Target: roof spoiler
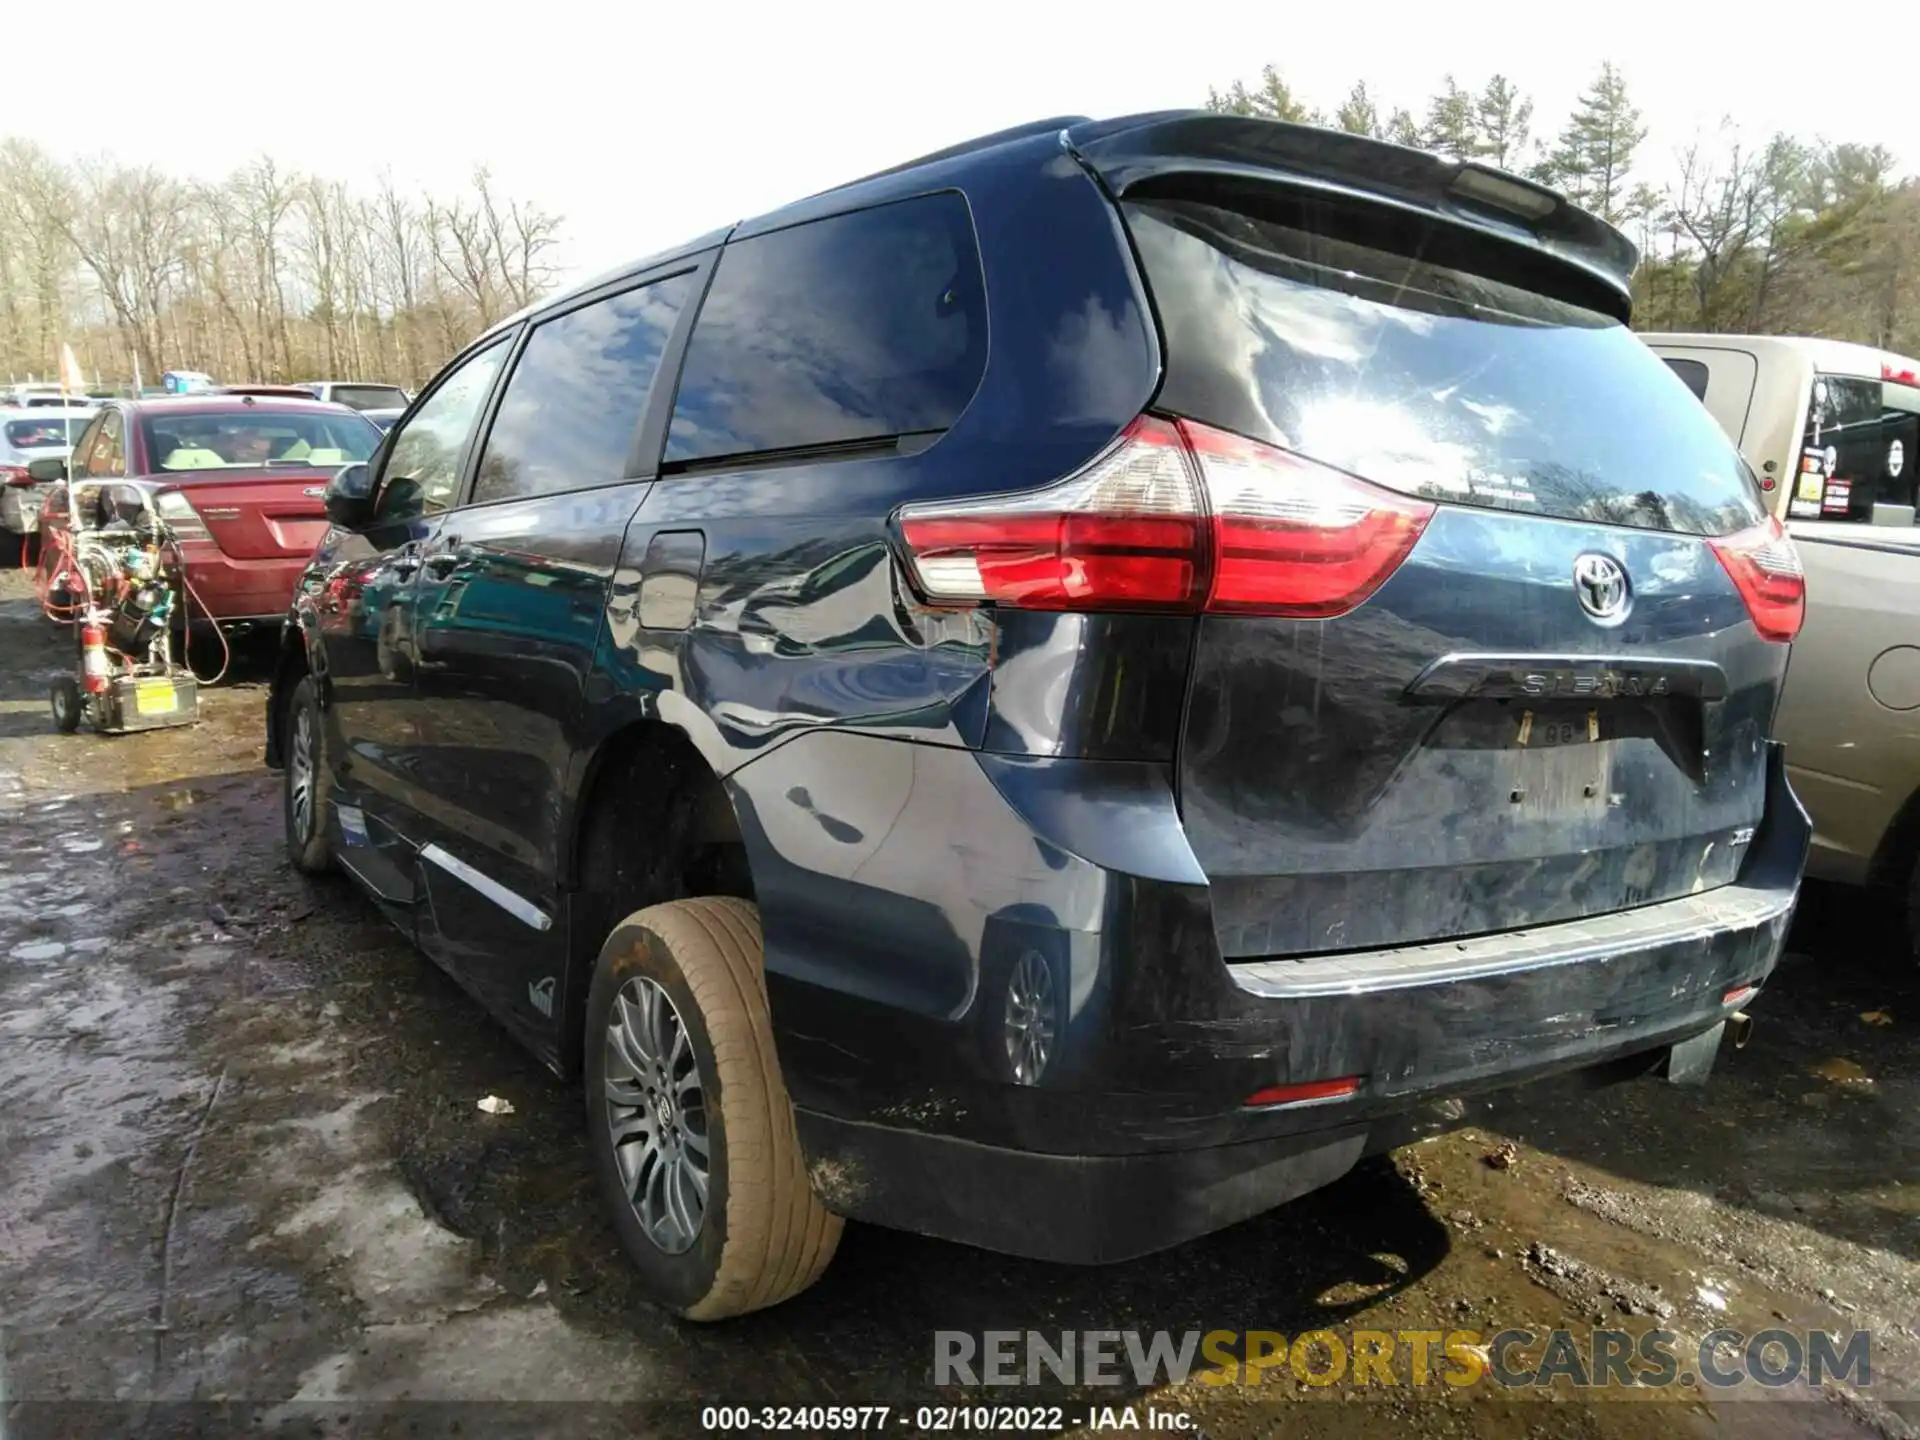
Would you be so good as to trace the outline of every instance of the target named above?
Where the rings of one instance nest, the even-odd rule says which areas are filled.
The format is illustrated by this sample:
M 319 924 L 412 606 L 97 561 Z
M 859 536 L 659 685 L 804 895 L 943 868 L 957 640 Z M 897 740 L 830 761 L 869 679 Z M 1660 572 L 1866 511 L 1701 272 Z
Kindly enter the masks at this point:
M 1539 183 L 1477 162 L 1455 161 L 1424 151 L 1337 130 L 1200 111 L 1169 111 L 1073 126 L 1065 131 L 1065 142 L 1116 196 L 1142 181 L 1169 175 L 1207 173 L 1245 179 L 1276 179 L 1322 191 L 1406 208 L 1529 246 L 1601 281 L 1617 298 L 1617 315 L 1625 320 L 1631 307 L 1630 277 L 1639 259 L 1638 249 L 1622 232 Z

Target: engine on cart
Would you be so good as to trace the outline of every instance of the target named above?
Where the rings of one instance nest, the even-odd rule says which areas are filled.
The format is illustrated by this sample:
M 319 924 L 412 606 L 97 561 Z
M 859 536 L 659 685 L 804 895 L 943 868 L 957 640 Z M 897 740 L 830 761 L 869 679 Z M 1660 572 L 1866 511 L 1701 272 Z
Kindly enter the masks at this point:
M 78 605 L 79 676 L 60 676 L 53 684 L 52 705 L 56 726 L 69 733 L 88 719 L 96 730 L 113 733 L 193 723 L 197 718 L 197 685 L 190 670 L 176 664 L 172 652 L 175 617 L 185 580 L 170 559 L 173 543 L 165 523 L 138 490 L 103 488 L 93 499 L 91 516 L 78 511 L 72 535 L 74 573 L 82 591 Z

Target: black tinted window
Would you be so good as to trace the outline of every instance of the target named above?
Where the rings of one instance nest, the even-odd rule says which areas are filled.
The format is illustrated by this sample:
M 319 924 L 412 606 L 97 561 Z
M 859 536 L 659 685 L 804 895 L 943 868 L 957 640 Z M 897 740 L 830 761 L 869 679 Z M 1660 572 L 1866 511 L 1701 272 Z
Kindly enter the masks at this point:
M 1701 404 L 1661 373 L 1659 358 L 1615 319 L 1512 283 L 1501 253 L 1479 244 L 1474 254 L 1448 253 L 1448 238 L 1436 233 L 1396 234 L 1386 249 L 1373 242 L 1388 222 L 1304 198 L 1255 214 L 1193 199 L 1137 202 L 1125 207 L 1165 329 L 1169 368 L 1161 404 L 1390 487 L 1439 501 L 1649 528 L 1719 535 L 1758 522 L 1763 515 L 1756 486 L 1736 450 Z
M 576 489 L 623 479 L 647 398 L 678 314 L 689 298 L 694 277 L 682 274 L 606 298 L 536 326 L 510 377 L 484 450 L 473 496 L 475 503 Z
M 1816 378 L 1789 514 L 1790 518 L 1872 521 L 1875 505 L 1913 506 L 1916 498 L 1915 459 L 1920 443 L 1920 392 L 1872 380 L 1822 375 Z
M 961 414 L 984 373 L 987 341 L 983 283 L 966 202 L 950 192 L 808 223 L 728 246 L 690 341 L 666 449 L 668 463 L 943 430 Z
M 1664 361 L 1695 396 L 1705 402 L 1709 376 L 1708 367 L 1702 362 L 1686 359 L 1669 358 Z
M 330 398 L 332 402 L 360 410 L 388 408 L 403 409 L 407 403 L 405 393 L 398 387 L 368 385 L 338 385 L 333 388 Z

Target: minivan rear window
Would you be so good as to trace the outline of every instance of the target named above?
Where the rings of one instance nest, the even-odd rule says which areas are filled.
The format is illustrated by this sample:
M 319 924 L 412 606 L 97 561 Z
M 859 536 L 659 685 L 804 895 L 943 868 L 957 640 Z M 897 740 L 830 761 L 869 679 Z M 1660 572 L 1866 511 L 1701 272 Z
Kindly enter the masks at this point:
M 690 339 L 663 459 L 668 465 L 859 443 L 944 430 L 960 417 L 985 372 L 987 339 L 984 286 L 967 203 L 956 193 L 944 192 L 805 223 L 727 245 Z
M 1257 208 L 1236 194 L 1232 207 L 1196 197 L 1129 201 L 1124 207 L 1163 328 L 1168 354 L 1160 406 L 1288 449 L 1384 486 L 1443 502 L 1653 529 L 1714 535 L 1746 528 L 1764 517 L 1756 481 L 1737 451 L 1683 383 L 1619 321 L 1508 281 L 1490 241 L 1465 269 L 1460 238 L 1396 218 L 1374 223 L 1351 208 L 1300 196 Z M 1392 234 L 1391 249 L 1374 244 L 1374 233 Z

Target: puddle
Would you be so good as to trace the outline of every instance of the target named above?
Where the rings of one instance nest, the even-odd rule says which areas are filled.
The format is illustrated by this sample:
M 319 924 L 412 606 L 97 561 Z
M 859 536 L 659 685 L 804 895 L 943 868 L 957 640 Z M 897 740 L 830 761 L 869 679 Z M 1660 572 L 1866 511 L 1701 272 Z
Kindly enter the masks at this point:
M 1835 1056 L 1812 1067 L 1811 1072 L 1814 1076 L 1848 1088 L 1867 1088 L 1873 1085 L 1873 1080 L 1855 1061 Z
M 429 1218 L 413 1195 L 378 1167 L 362 1165 L 340 1176 L 278 1225 L 272 1234 L 280 1238 L 318 1238 L 326 1254 L 344 1266 L 352 1291 L 372 1323 L 438 1320 L 453 1311 L 476 1306 L 499 1292 L 492 1280 L 469 1274 L 476 1247 Z

